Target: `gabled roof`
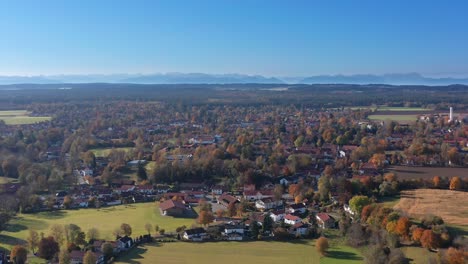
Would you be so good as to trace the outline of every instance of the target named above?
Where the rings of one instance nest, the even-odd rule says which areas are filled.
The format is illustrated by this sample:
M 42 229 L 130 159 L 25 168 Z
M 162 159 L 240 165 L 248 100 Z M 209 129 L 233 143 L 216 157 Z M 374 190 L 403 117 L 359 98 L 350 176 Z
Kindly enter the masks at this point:
M 176 208 L 185 209 L 185 205 L 181 202 L 179 201 L 175 201 L 171 199 L 172 200 L 167 200 L 161 203 L 160 204 L 160 209 L 164 211 L 165 211 L 172 208 Z
M 186 228 L 185 233 L 187 233 L 187 235 L 191 235 L 198 234 L 206 233 L 205 229 L 204 229 L 200 227 L 200 228 L 187 229 Z
M 289 205 L 289 207 L 296 210 L 296 209 L 300 209 L 305 208 L 305 205 L 302 203 L 295 203 L 297 204 L 293 204 Z
M 296 221 L 302 219 L 299 217 L 294 215 L 288 214 L 284 217 L 286 220 Z
M 132 239 L 130 237 L 126 236 L 119 238 L 120 241 L 124 243 L 126 243 L 130 241 L 132 241 Z
M 318 213 L 317 216 L 321 221 L 325 222 L 331 220 L 333 220 L 333 218 L 332 218 L 326 213 Z
M 225 194 L 221 194 L 223 195 L 219 196 L 218 200 L 222 201 L 226 203 L 234 203 L 238 201 L 239 200 L 235 197 L 231 195 Z
M 285 211 L 283 210 L 277 210 L 270 213 L 272 215 L 277 215 L 275 216 L 280 215 L 281 215 L 285 213 Z

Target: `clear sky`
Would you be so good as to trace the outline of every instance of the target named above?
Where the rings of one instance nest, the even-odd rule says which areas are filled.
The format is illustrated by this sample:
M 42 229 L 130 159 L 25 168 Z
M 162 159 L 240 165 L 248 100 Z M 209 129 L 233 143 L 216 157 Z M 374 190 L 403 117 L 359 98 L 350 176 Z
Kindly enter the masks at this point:
M 164 1 L 120 0 L 9 0 L 0 0 L 0 75 L 27 75 L 48 74 L 190 72 L 262 74 L 268 76 L 299 76 L 323 74 L 388 73 L 418 72 L 430 76 L 468 76 L 468 1 L 364 0 L 323 1 L 225 0 L 170 0 Z

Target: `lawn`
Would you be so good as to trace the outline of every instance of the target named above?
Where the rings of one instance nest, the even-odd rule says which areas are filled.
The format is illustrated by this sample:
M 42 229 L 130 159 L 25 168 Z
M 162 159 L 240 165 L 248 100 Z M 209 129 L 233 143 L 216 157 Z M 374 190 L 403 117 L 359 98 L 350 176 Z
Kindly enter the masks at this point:
M 379 111 L 431 111 L 432 109 L 417 107 L 394 107 L 380 106 L 376 109 Z
M 32 124 L 51 120 L 51 117 L 29 116 L 32 113 L 25 110 L 9 110 L 7 111 L 0 111 L 0 120 L 2 120 L 8 125 Z
M 114 150 L 128 152 L 132 151 L 135 148 L 129 147 L 123 147 L 119 148 L 100 148 L 90 149 L 90 151 L 92 151 L 96 157 L 107 157 L 110 153 L 110 152 Z
M 410 261 L 410 264 L 412 264 L 429 263 L 428 258 L 436 256 L 436 253 L 428 251 L 427 249 L 419 247 L 402 247 L 401 249 L 405 255 Z
M 0 111 L 0 117 L 3 116 L 25 116 L 30 114 L 31 113 L 26 110 L 8 110 L 4 111 Z
M 141 235 L 146 233 L 144 226 L 147 223 L 156 224 L 168 231 L 173 231 L 178 227 L 183 225 L 190 226 L 195 223 L 194 219 L 186 218 L 175 218 L 161 215 L 157 206 L 153 203 L 139 203 L 141 204 L 123 205 L 99 209 L 86 209 L 49 212 L 44 212 L 33 214 L 20 214 L 10 221 L 5 231 L 0 232 L 0 247 L 9 248 L 16 244 L 22 244 L 27 236 L 29 228 L 48 234 L 49 229 L 52 224 L 68 224 L 72 223 L 78 225 L 85 231 L 93 227 L 98 228 L 103 239 L 112 239 L 112 232 L 123 223 L 127 223 L 131 225 L 134 235 Z
M 409 115 L 411 114 L 405 115 L 400 115 L 397 114 L 393 115 L 370 115 L 369 114 L 368 119 L 373 120 L 379 120 L 383 121 L 387 120 L 398 121 L 416 121 L 417 117 L 416 115 Z
M 215 263 L 221 261 L 223 264 L 238 263 L 274 264 L 279 263 L 326 263 L 330 264 L 361 263 L 362 259 L 357 250 L 344 246 L 334 247 L 330 248 L 328 257 L 321 258 L 314 247 L 315 240 L 296 240 L 291 242 L 260 241 L 250 242 L 218 242 L 196 243 L 181 242 L 158 244 L 145 245 L 132 250 L 129 254 L 117 260 L 117 263 L 195 263 Z
M 379 198 L 378 203 L 380 203 L 384 205 L 385 207 L 392 208 L 400 201 L 400 196 L 398 195 L 390 197 L 385 197 Z

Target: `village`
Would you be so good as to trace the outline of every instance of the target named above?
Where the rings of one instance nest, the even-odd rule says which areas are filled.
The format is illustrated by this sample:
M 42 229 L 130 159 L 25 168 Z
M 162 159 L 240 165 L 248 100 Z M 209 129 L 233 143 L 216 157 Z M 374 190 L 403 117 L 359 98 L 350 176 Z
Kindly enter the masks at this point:
M 35 124 L 13 125 L 0 124 L 4 154 L 1 158 L 1 171 L 4 181 L 0 183 L 0 195 L 11 204 L 5 217 L 4 232 L 12 237 L 6 248 L 21 240 L 24 246 L 29 238 L 24 234 L 17 238 L 11 223 L 39 215 L 100 215 L 104 220 L 106 213 L 135 211 L 156 222 L 144 224 L 140 221 L 112 219 L 113 224 L 131 225 L 136 232 L 128 232 L 127 227 L 115 233 L 107 227 L 100 227 L 102 233 L 99 238 L 86 236 L 86 240 L 51 255 L 38 254 L 42 259 L 55 260 L 62 254 L 68 254 L 73 263 L 84 263 L 86 252 L 93 252 L 97 264 L 132 256 L 137 248 L 154 243 L 189 242 L 221 243 L 231 241 L 247 242 L 270 241 L 317 241 L 321 238 L 348 237 L 357 225 L 370 226 L 362 221 L 369 216 L 360 215 L 366 205 L 378 207 L 409 189 L 433 188 L 464 192 L 468 186 L 465 172 L 468 160 L 466 113 L 461 110 L 455 112 L 446 105 L 407 107 L 387 105 L 354 108 L 336 107 L 324 108 L 262 105 L 256 106 L 201 104 L 189 106 L 164 102 L 109 101 L 103 104 L 85 102 L 86 106 L 67 111 L 73 104 L 66 103 L 30 105 L 28 111 L 43 116 L 54 114 L 52 120 Z M 40 227 L 30 232 L 41 232 L 52 235 L 51 243 L 61 241 L 55 232 Z M 398 235 L 402 244 L 408 243 L 408 230 Z M 363 244 L 356 239 L 345 244 L 357 249 Z M 408 214 L 399 211 L 390 221 L 404 219 Z M 86 222 L 78 220 L 73 224 L 82 225 Z M 398 245 L 392 246 L 399 255 Z M 389 226 L 389 236 L 395 235 Z M 413 121 L 400 120 L 402 116 Z M 464 109 L 458 104 L 455 109 Z

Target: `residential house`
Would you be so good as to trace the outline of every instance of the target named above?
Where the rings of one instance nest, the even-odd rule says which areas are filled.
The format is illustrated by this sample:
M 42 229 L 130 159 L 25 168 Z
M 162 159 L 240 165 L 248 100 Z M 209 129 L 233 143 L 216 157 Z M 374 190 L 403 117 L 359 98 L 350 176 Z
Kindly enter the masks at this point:
M 95 252 L 101 252 L 102 243 L 103 244 L 107 242 L 111 244 L 113 248 L 113 252 L 114 254 L 118 254 L 120 251 L 120 249 L 117 242 L 115 241 L 109 241 L 99 240 L 95 240 L 93 243 L 93 247 Z
M 217 186 L 213 186 L 212 191 L 213 194 L 216 195 L 220 195 L 224 193 L 225 189 L 224 187 L 220 185 L 215 185 Z
M 254 191 L 248 190 L 250 191 L 244 191 L 243 195 L 246 200 L 252 201 L 259 200 L 264 198 L 273 197 L 273 191 L 271 190 L 262 190 L 258 191 L 252 190 Z
M 148 184 L 144 185 L 140 185 L 136 186 L 135 191 L 142 194 L 151 195 L 155 193 L 155 191 L 152 185 Z
M 287 207 L 287 211 L 292 214 L 304 214 L 306 211 L 306 206 L 302 203 L 295 203 L 297 204 L 292 204 Z
M 83 259 L 86 253 L 85 251 L 76 250 L 72 250 L 70 254 L 70 263 L 73 264 L 81 264 L 83 263 Z M 96 264 L 100 264 L 104 263 L 104 255 L 100 252 L 93 252 L 93 253 L 96 257 Z
M 349 205 L 345 204 L 343 207 L 344 211 L 348 213 L 352 216 L 354 216 L 355 212 L 351 209 Z
M 218 203 L 223 205 L 227 207 L 231 204 L 234 203 L 239 203 L 239 200 L 235 197 L 231 195 L 227 194 L 222 194 L 222 195 L 218 197 Z
M 278 210 L 274 211 L 270 213 L 270 217 L 274 222 L 278 222 L 283 220 L 285 215 L 285 211 L 283 210 Z
M 336 223 L 334 219 L 329 214 L 325 213 L 320 213 L 316 214 L 317 225 L 323 229 L 330 228 L 334 228 Z
M 136 186 L 134 185 L 122 185 L 121 187 L 114 189 L 115 192 L 119 194 L 133 192 L 135 190 Z
M 245 230 L 243 225 L 226 225 L 224 229 L 223 234 L 226 238 L 227 240 L 234 241 L 238 241 L 243 240 L 244 234 L 244 230 Z
M 297 236 L 303 236 L 308 234 L 309 226 L 309 225 L 305 223 L 300 222 L 291 226 L 288 231 L 289 231 L 290 234 Z
M 300 179 L 299 175 L 292 175 L 294 176 L 282 177 L 279 182 L 282 185 L 287 186 L 291 184 L 295 184 L 298 183 L 299 179 Z
M 126 236 L 122 237 L 121 237 L 117 240 L 117 244 L 121 252 L 127 250 L 133 246 L 133 241 L 130 237 Z
M 257 200 L 255 204 L 255 205 L 258 210 L 263 210 L 261 211 L 272 209 L 277 207 L 283 205 L 283 201 L 281 200 L 276 201 L 272 198 L 262 198 L 264 199 Z
M 284 221 L 286 224 L 293 225 L 294 225 L 303 221 L 302 220 L 300 217 L 290 214 L 288 214 L 284 217 Z
M 185 205 L 183 203 L 179 201 L 170 199 L 160 203 L 160 209 L 163 215 L 177 216 L 181 216 L 185 214 L 186 209 Z
M 185 240 L 194 241 L 202 241 L 208 239 L 209 237 L 204 228 L 194 228 L 192 229 L 188 229 L 184 231 L 183 237 Z

